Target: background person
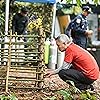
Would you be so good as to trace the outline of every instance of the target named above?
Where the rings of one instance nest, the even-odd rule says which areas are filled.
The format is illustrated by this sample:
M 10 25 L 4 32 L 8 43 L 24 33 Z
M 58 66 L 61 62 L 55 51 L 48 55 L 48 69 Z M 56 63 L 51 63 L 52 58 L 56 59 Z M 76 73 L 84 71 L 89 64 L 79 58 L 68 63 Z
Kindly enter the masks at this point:
M 27 33 L 27 29 L 26 28 L 28 24 L 29 19 L 27 15 L 28 11 L 29 10 L 25 7 L 23 7 L 20 12 L 21 13 L 17 13 L 13 16 L 12 25 L 12 29 L 13 33 L 17 32 L 17 35 L 26 35 Z
M 63 52 L 64 50 L 65 52 L 65 56 L 64 61 L 62 67 L 59 67 L 59 68 L 55 70 L 50 70 L 52 71 L 48 70 L 46 73 L 46 76 L 49 77 L 52 75 L 57 74 L 58 74 L 60 78 L 64 81 L 69 80 L 73 81 L 76 87 L 81 90 L 92 89 L 93 91 L 93 88 L 92 83 L 98 79 L 99 75 L 99 68 L 94 58 L 88 51 L 73 43 L 70 38 L 66 35 L 64 34 L 62 34 L 56 38 L 56 43 L 58 47 L 59 50 Z
M 17 35 L 27 35 L 27 27 L 29 20 L 28 15 L 27 17 L 28 11 L 29 10 L 25 7 L 22 7 L 21 11 L 18 13 L 17 13 L 13 16 L 12 25 L 12 32 L 14 35 L 16 31 Z M 24 42 L 27 42 L 27 37 L 22 38 L 24 39 Z M 25 48 L 27 48 L 27 45 L 24 45 Z M 18 37 L 18 39 L 19 41 L 21 37 Z M 23 50 L 26 52 L 27 52 L 27 50 Z
M 82 11 L 82 13 L 75 17 L 69 24 L 69 25 L 65 31 L 65 35 L 66 34 L 70 36 L 72 36 L 73 40 L 74 43 L 84 48 L 85 50 L 87 47 L 87 38 L 91 36 L 93 33 L 93 31 L 92 30 L 88 30 L 88 26 L 87 17 L 91 12 L 91 8 L 90 8 L 87 6 L 83 6 Z

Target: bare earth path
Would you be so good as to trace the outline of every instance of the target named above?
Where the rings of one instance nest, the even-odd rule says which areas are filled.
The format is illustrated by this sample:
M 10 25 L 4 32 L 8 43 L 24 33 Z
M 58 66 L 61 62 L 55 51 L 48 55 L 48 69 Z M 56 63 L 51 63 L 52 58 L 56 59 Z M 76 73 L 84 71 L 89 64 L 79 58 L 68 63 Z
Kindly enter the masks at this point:
M 44 91 L 34 91 L 30 90 L 32 91 L 28 90 L 13 90 L 13 94 L 14 92 L 16 96 L 17 96 L 18 100 L 51 100 L 49 99 L 44 99 L 42 98 L 53 97 L 55 95 L 54 91 L 65 89 L 69 88 L 69 85 L 65 82 L 60 79 L 58 75 L 54 75 L 49 78 L 45 78 L 44 85 L 43 87 L 46 88 L 42 90 Z M 96 81 L 95 81 L 93 85 L 94 85 L 95 90 L 95 94 L 97 94 L 97 99 L 95 100 L 100 100 L 100 76 L 99 79 Z M 57 100 L 65 100 L 59 97 L 58 98 Z M 1 95 L 3 93 L 1 88 L 0 93 Z M 12 91 L 8 91 L 11 93 L 12 93 Z M 79 99 L 74 99 L 77 100 L 81 100 Z

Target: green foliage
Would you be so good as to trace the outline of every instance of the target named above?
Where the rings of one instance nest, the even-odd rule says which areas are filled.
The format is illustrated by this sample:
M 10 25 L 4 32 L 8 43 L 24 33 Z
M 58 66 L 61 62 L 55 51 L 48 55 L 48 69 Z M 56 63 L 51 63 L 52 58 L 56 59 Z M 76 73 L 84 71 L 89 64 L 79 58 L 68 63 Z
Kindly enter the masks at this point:
M 5 22 L 5 14 L 1 9 L 0 12 L 0 35 L 4 33 L 4 29 L 5 25 L 4 26 Z M 0 6 L 0 8 L 1 8 L 1 7 Z
M 79 6 L 83 6 L 82 5 L 83 0 L 76 0 L 76 4 Z M 91 0 L 95 3 L 94 4 L 98 5 L 100 2 L 100 0 Z M 67 5 L 68 4 L 71 3 L 72 5 L 73 0 L 66 0 Z M 86 1 L 85 3 L 87 3 Z
M 67 4 L 71 3 L 73 1 L 71 0 L 66 0 Z
M 56 97 L 55 96 L 51 96 L 53 97 L 42 98 L 42 100 L 56 100 Z
M 18 8 L 19 6 L 19 10 L 22 6 L 26 6 L 29 10 L 28 17 L 31 18 L 34 14 L 35 18 L 32 20 L 30 20 L 30 22 L 28 26 L 28 30 L 30 31 L 30 30 L 34 33 L 37 28 L 40 27 L 44 28 L 44 30 L 48 30 L 50 33 L 52 29 L 52 20 L 53 16 L 52 18 L 53 14 L 53 9 L 52 11 L 53 5 L 49 4 L 45 4 L 33 3 L 25 3 L 21 2 L 23 3 L 17 2 L 15 2 L 13 6 L 16 5 Z M 17 12 L 13 12 L 13 14 L 15 13 Z
M 42 98 L 42 100 L 57 100 L 58 97 L 59 96 L 59 98 L 61 98 L 61 100 L 97 100 L 94 94 L 90 93 L 89 91 L 83 91 L 84 92 L 76 93 L 75 91 L 72 91 L 72 89 L 70 88 L 65 90 L 59 90 L 54 93 L 55 95 L 51 96 L 52 97 Z M 59 95 L 60 95 L 60 96 Z M 60 100 L 60 99 L 59 100 Z
M 18 100 L 14 94 L 10 95 L 0 95 L 0 100 Z
M 82 6 L 82 4 L 81 0 L 76 0 L 77 3 L 75 3 L 79 6 Z M 68 4 L 72 3 L 70 4 L 73 4 L 73 1 L 71 0 L 66 0 L 66 3 Z
M 95 94 L 91 93 L 87 90 L 85 91 L 81 91 L 75 87 L 74 82 L 69 80 L 65 81 L 68 82 L 70 85 L 68 89 L 63 90 L 59 90 L 54 93 L 56 95 L 51 96 L 53 97 L 48 97 L 42 100 L 57 100 L 57 98 L 60 94 L 61 100 L 96 100 L 96 98 Z M 60 99 L 59 98 L 59 100 L 60 100 Z
M 97 100 L 95 96 L 96 95 L 94 95 L 87 91 L 85 91 L 81 93 L 80 96 L 81 100 Z
M 80 0 L 76 0 L 78 6 L 82 6 L 82 4 Z
M 98 4 L 100 1 L 100 0 L 93 0 L 95 4 Z
M 70 91 L 66 90 L 61 90 L 57 92 L 62 95 L 64 100 L 72 100 L 73 98 L 73 96 L 72 96 Z
M 46 4 L 32 3 L 18 2 L 14 2 L 14 4 L 11 4 L 10 7 L 9 23 L 9 32 L 11 32 L 12 28 L 11 30 L 12 25 L 12 21 L 13 15 L 19 11 L 20 11 L 21 7 L 26 6 L 29 10 L 28 16 L 29 18 L 32 17 L 33 14 L 36 18 L 30 21 L 29 25 L 28 26 L 28 31 L 30 32 L 31 29 L 32 33 L 36 33 L 37 30 L 36 29 L 40 27 L 42 27 L 46 33 L 47 34 L 51 32 L 52 28 L 52 23 L 53 9 L 52 11 L 53 5 L 51 4 Z M 1 3 L 0 4 L 0 32 L 4 33 L 5 23 L 5 4 L 6 6 L 5 2 Z
M 52 29 L 52 25 L 53 11 L 53 6 L 52 4 L 48 4 L 32 3 L 18 2 L 14 2 L 14 4 L 10 4 L 10 14 L 9 23 L 10 21 L 9 26 L 9 30 L 11 30 L 12 22 L 11 23 L 13 15 L 18 12 L 21 8 L 22 6 L 26 6 L 29 10 L 28 16 L 31 17 L 33 15 L 35 15 L 37 17 L 36 21 L 31 22 L 31 27 L 29 27 L 29 32 L 31 29 L 34 34 L 35 32 L 35 27 L 36 29 L 39 25 L 39 28 L 41 23 L 41 27 L 45 29 L 44 30 L 46 33 L 47 36 L 49 34 L 50 35 Z M 5 25 L 4 27 L 5 21 L 5 2 L 1 3 L 0 4 L 0 32 L 4 33 L 4 29 Z M 80 0 L 76 0 L 78 6 L 81 6 L 82 5 L 82 1 Z M 67 5 L 68 4 L 71 3 L 71 5 L 73 1 L 71 0 L 66 0 Z M 93 0 L 95 4 L 98 4 L 100 0 Z M 66 11 L 66 9 L 64 9 L 64 12 L 69 12 L 68 10 Z M 72 10 L 70 10 L 71 12 L 69 13 L 72 13 Z

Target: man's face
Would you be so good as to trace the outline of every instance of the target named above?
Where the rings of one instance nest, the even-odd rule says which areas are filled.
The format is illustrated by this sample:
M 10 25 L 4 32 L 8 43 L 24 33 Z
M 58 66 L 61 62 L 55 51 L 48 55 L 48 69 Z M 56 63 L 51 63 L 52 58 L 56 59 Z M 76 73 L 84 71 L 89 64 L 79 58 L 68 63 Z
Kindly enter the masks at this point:
M 87 11 L 87 16 L 91 13 Z
M 57 44 L 59 50 L 62 52 L 66 50 L 66 44 L 60 41 L 56 40 L 56 44 Z
M 90 13 L 91 12 L 85 11 L 85 16 L 88 16 Z
M 23 13 L 25 12 L 21 12 L 22 17 L 23 16 L 26 16 L 28 12 Z

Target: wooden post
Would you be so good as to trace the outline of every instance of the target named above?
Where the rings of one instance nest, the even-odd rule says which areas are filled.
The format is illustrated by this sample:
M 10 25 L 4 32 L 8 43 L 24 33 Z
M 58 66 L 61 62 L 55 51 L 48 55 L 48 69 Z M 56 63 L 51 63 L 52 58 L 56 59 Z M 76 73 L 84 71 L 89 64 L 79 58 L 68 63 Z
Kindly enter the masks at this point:
M 9 40 L 8 53 L 8 59 L 7 66 L 7 70 L 6 83 L 6 92 L 8 92 L 8 84 L 9 76 L 9 72 L 11 64 L 11 36 L 10 34 Z
M 40 52 L 39 57 L 40 61 L 38 65 L 38 67 L 36 71 L 38 72 L 42 72 L 38 74 L 37 75 L 37 80 L 43 80 L 43 77 L 44 65 L 45 67 L 44 62 L 44 45 L 45 39 L 45 35 L 42 28 L 40 28 L 39 31 L 39 37 L 40 35 L 39 40 L 39 46 L 38 51 Z M 37 87 L 42 88 L 43 84 L 43 82 L 39 82 L 35 85 L 37 85 Z

